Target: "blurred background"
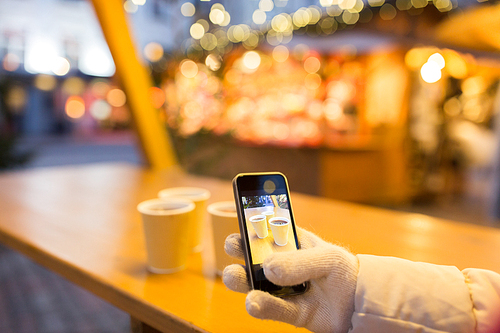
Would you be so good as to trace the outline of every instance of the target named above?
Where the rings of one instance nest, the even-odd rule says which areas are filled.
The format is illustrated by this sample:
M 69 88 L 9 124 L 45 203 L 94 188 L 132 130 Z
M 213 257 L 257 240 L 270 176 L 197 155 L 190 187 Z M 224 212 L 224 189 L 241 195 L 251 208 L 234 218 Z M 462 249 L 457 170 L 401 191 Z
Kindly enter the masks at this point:
M 500 55 L 500 5 L 496 1 L 456 0 L 253 0 L 238 1 L 156 0 L 115 0 L 122 2 L 136 51 L 152 82 L 148 102 L 157 112 L 173 144 L 181 166 L 190 173 L 230 179 L 239 172 L 279 170 L 287 175 L 293 191 L 483 225 L 499 226 L 500 208 L 499 166 Z M 61 165 L 103 162 L 121 162 L 146 165 L 129 102 L 91 1 L 77 0 L 0 0 L 0 172 Z M 122 332 L 130 329 L 129 316 L 4 247 L 0 250 L 0 332 Z
M 287 174 L 294 191 L 482 224 L 496 225 L 499 195 L 496 146 L 500 138 L 495 124 L 500 106 L 498 87 L 500 72 L 500 6 L 490 1 L 460 0 L 271 0 L 225 1 L 128 0 L 122 1 L 139 57 L 146 67 L 153 83 L 149 96 L 173 142 L 180 162 L 188 172 L 230 179 L 238 172 L 279 170 Z M 115 161 L 144 164 L 128 101 L 90 0 L 0 0 L 0 166 L 2 170 L 69 164 Z

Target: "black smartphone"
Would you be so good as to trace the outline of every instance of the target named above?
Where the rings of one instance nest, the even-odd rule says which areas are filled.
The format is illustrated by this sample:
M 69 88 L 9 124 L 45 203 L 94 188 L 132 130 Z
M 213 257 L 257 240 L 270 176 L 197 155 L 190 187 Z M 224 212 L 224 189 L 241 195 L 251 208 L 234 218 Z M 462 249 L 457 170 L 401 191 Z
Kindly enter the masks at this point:
M 287 180 L 283 173 L 272 172 L 268 173 L 248 173 L 238 174 L 233 180 L 233 188 L 238 216 L 240 231 L 244 249 L 245 261 L 250 284 L 252 288 L 268 292 L 279 297 L 304 293 L 308 287 L 308 282 L 298 285 L 285 287 L 276 285 L 267 280 L 264 274 L 262 264 L 265 258 L 271 253 L 281 251 L 295 251 L 300 249 L 290 198 Z

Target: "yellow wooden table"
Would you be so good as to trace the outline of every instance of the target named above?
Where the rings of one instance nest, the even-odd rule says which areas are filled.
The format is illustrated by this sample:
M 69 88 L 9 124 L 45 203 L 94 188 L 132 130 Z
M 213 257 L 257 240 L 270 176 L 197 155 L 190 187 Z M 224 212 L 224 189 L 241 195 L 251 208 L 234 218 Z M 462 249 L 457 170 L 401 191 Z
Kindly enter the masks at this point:
M 140 216 L 135 207 L 139 202 L 156 196 L 160 189 L 175 186 L 197 186 L 209 189 L 212 193 L 211 202 L 233 199 L 230 182 L 187 175 L 178 169 L 156 172 L 120 163 L 40 169 L 0 174 L 0 242 L 16 250 L 125 311 L 139 321 L 159 330 L 169 332 L 235 332 L 256 331 L 277 332 L 302 332 L 287 324 L 254 319 L 245 312 L 244 295 L 228 291 L 219 278 L 210 277 L 210 251 L 191 255 L 186 271 L 168 275 L 154 275 L 145 270 L 146 254 Z M 453 265 L 460 268 L 477 267 L 500 271 L 500 231 L 496 229 L 441 220 L 420 215 L 394 212 L 293 193 L 293 183 L 291 199 L 298 225 L 309 229 L 328 240 L 346 245 L 354 252 L 396 256 L 414 260 Z

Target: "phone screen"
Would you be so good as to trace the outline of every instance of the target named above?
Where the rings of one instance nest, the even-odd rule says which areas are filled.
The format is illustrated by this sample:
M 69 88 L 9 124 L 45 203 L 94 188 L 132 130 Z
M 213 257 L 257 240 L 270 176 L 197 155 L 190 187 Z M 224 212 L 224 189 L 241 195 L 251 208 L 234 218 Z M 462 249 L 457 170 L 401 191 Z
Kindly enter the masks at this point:
M 286 178 L 281 174 L 273 173 L 271 174 L 250 174 L 238 175 L 235 179 L 235 194 L 237 193 L 238 206 L 240 225 L 247 249 L 247 256 L 246 260 L 249 267 L 253 286 L 256 289 L 267 291 L 278 296 L 301 293 L 306 290 L 306 285 L 284 287 L 275 285 L 266 279 L 262 266 L 264 259 L 273 252 L 295 251 L 299 249 L 299 244 L 296 232 Z

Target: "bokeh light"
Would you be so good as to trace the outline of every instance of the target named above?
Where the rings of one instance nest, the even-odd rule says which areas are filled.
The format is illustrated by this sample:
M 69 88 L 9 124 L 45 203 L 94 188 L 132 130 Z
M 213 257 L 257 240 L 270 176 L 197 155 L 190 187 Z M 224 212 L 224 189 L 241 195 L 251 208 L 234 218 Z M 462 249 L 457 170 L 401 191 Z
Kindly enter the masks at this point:
M 439 11 L 443 12 L 447 12 L 453 9 L 453 5 L 452 1 L 448 0 L 433 0 L 433 2 L 435 6 Z
M 138 10 L 138 6 L 131 0 L 126 0 L 123 5 L 125 11 L 128 13 L 132 14 L 137 12 Z
M 422 8 L 427 6 L 428 2 L 427 0 L 411 0 L 411 5 L 412 3 L 413 7 L 418 8 Z
M 260 24 L 258 25 L 265 23 L 267 19 L 267 13 L 259 9 L 258 9 L 254 11 L 252 15 L 252 21 L 256 24 Z
M 248 69 L 253 70 L 257 69 L 261 63 L 261 56 L 255 51 L 247 51 L 243 56 L 243 62 L 244 66 Z
M 106 96 L 106 99 L 108 103 L 114 107 L 121 107 L 125 105 L 126 101 L 126 95 L 123 90 L 122 90 L 118 88 L 114 88 L 114 89 L 109 90 Z
M 214 54 L 209 54 L 206 58 L 205 60 L 205 64 L 209 69 L 213 71 L 217 71 L 221 66 L 221 61 L 220 57 Z
M 6 105 L 9 107 L 11 112 L 15 113 L 19 113 L 24 106 L 26 105 L 28 95 L 27 94 L 26 89 L 20 86 L 15 85 L 8 90 L 5 100 Z
M 322 80 L 321 79 L 320 75 L 319 75 L 315 73 L 311 73 L 313 74 L 308 74 L 305 79 L 305 84 L 306 88 L 311 89 L 309 90 L 314 90 L 318 89 L 321 85 Z
M 347 11 L 344 11 L 342 15 L 342 19 L 344 22 L 345 23 L 349 25 L 353 25 L 357 23 L 359 19 L 359 13 L 346 10 Z
M 281 63 L 286 61 L 288 59 L 289 55 L 289 51 L 287 47 L 283 45 L 278 45 L 273 49 L 272 56 L 274 60 Z
M 380 9 L 379 14 L 382 20 L 391 20 L 395 18 L 397 14 L 397 12 L 396 8 L 392 5 L 388 3 L 385 3 Z
M 96 97 L 102 99 L 100 98 L 105 98 L 105 97 L 111 89 L 109 83 L 106 81 L 102 79 L 95 79 L 91 81 L 90 85 L 92 94 Z
M 213 34 L 209 33 L 207 33 L 203 35 L 203 36 L 200 40 L 200 44 L 202 48 L 208 51 L 214 50 L 217 47 L 218 43 L 217 37 Z
M 185 76 L 187 78 L 194 78 L 198 72 L 198 67 L 196 63 L 194 61 L 185 59 L 181 62 L 179 67 L 180 67 L 181 74 Z
M 54 60 L 53 64 L 51 69 L 53 73 L 59 76 L 63 76 L 67 74 L 69 72 L 70 68 L 70 64 L 68 60 L 66 58 L 62 57 L 56 57 Z
M 259 9 L 266 12 L 272 11 L 274 8 L 274 2 L 271 0 L 260 0 L 259 3 Z
M 86 85 L 82 78 L 76 77 L 70 77 L 65 80 L 62 85 L 62 90 L 65 94 L 70 95 L 81 95 L 85 91 Z
M 44 91 L 49 91 L 53 90 L 56 86 L 57 82 L 56 78 L 51 75 L 44 74 L 40 74 L 35 77 L 34 84 L 34 86 L 38 89 Z
M 223 23 L 224 21 L 224 11 L 220 9 L 216 8 L 217 9 L 212 9 L 209 15 L 209 18 L 212 23 L 219 25 Z
M 201 39 L 205 33 L 205 29 L 201 23 L 194 23 L 190 28 L 190 34 L 192 38 L 197 39 Z
M 2 63 L 4 69 L 11 72 L 17 70 L 19 67 L 21 62 L 19 57 L 15 54 L 11 53 L 7 53 L 4 57 Z
M 284 32 L 288 31 L 292 29 L 292 20 L 288 14 L 277 14 L 271 21 L 271 28 L 277 32 Z
M 96 99 L 91 105 L 89 109 L 90 114 L 96 119 L 102 121 L 107 119 L 111 116 L 112 110 L 112 108 L 110 104 L 104 100 L 100 99 Z
M 321 67 L 321 63 L 319 59 L 318 58 L 314 56 L 309 56 L 311 57 L 306 58 L 304 62 L 304 68 L 306 71 L 307 72 L 312 74 L 318 72 Z
M 441 77 L 442 75 L 441 70 L 438 64 L 434 62 L 427 62 L 423 65 L 422 65 L 420 73 L 423 80 L 428 83 L 434 83 L 438 81 Z
M 83 98 L 79 96 L 70 96 L 67 100 L 65 106 L 65 112 L 68 117 L 75 120 L 81 118 L 85 113 L 85 104 Z
M 152 62 L 156 62 L 160 60 L 163 57 L 164 53 L 163 47 L 159 43 L 155 42 L 149 42 L 144 48 L 144 54 L 147 60 L 151 61 Z
M 433 62 L 437 64 L 439 68 L 439 69 L 443 69 L 445 66 L 445 60 L 443 56 L 439 53 L 433 53 L 428 59 L 429 62 Z
M 189 2 L 185 2 L 181 7 L 181 12 L 183 16 L 187 17 L 191 17 L 195 14 L 196 10 L 194 5 L 193 4 Z
M 162 89 L 161 89 L 157 87 L 152 87 L 149 89 L 149 93 L 152 106 L 157 109 L 161 108 L 165 102 L 165 95 Z

